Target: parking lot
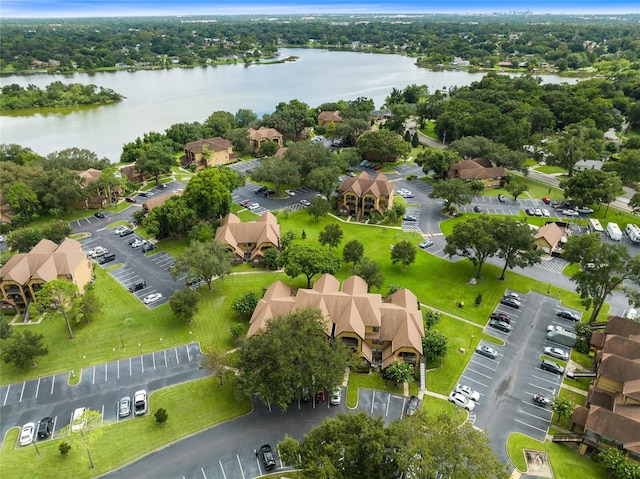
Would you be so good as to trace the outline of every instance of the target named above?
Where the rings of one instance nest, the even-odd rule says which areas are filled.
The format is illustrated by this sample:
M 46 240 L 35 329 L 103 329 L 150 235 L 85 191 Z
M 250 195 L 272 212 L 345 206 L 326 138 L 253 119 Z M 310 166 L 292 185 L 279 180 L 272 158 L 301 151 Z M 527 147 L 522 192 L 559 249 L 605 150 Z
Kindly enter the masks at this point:
M 558 300 L 536 293 L 520 294 L 521 309 L 515 309 L 501 304 L 495 309 L 510 316 L 513 329 L 509 334 L 488 326 L 483 331 L 503 342 L 503 346 L 483 339 L 480 344 L 489 346 L 498 352 L 497 358 L 493 359 L 474 353 L 458 382 L 467 385 L 480 393 L 480 398 L 469 419 L 477 427 L 486 431 L 501 459 L 506 462 L 506 439 L 511 432 L 519 432 L 542 441 L 547 432 L 552 414 L 551 408 L 537 405 L 533 401 L 533 394 L 540 394 L 551 399 L 557 396 L 561 386 L 562 376 L 540 369 L 540 360 L 545 346 L 559 346 L 546 340 L 547 327 L 551 324 L 560 325 L 567 329 L 573 329 L 573 322 L 555 316 L 561 308 Z M 564 365 L 563 361 L 553 360 L 558 363 Z
M 46 416 L 54 417 L 54 429 L 52 437 L 56 437 L 58 431 L 69 424 L 74 410 L 79 407 L 85 407 L 101 412 L 104 421 L 113 422 L 121 420 L 131 420 L 133 416 L 121 419 L 117 413 L 118 400 L 124 396 L 133 397 L 136 390 L 143 389 L 151 392 L 170 385 L 202 377 L 207 373 L 199 367 L 202 356 L 198 342 L 191 343 L 84 368 L 80 371 L 74 371 L 70 375 L 81 374 L 78 385 L 68 386 L 69 372 L 0 387 L 0 413 L 3 419 L 0 432 L 2 439 L 10 428 L 32 421 L 36 422 Z M 129 347 L 132 353 L 140 346 Z

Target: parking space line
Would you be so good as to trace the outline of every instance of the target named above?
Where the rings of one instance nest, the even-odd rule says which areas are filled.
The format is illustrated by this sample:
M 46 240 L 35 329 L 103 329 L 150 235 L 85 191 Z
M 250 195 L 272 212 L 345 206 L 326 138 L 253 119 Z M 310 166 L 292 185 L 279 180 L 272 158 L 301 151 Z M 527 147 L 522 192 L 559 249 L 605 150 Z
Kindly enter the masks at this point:
M 373 393 L 371 409 L 370 414 L 373 414 L 375 402 L 375 395 L 376 391 L 374 389 Z
M 203 468 L 201 466 L 201 471 L 203 475 L 204 478 L 207 479 L 207 477 Z M 224 469 L 223 471 L 223 475 L 225 478 L 226 479 L 226 475 L 224 475 Z M 222 464 L 220 464 L 221 466 L 222 468 Z
M 239 456 L 240 455 L 236 455 L 237 459 L 240 469 L 243 479 L 245 479 L 245 475 L 242 466 Z
M 485 368 L 495 372 L 496 370 L 496 368 L 491 368 L 491 367 L 477 361 L 471 361 L 472 363 L 477 364 Z M 495 363 L 498 364 L 498 362 Z M 474 372 L 476 372 L 475 370 Z M 479 374 L 481 374 L 480 372 Z
M 546 434 L 547 430 L 545 428 L 544 430 L 532 425 L 522 421 L 515 419 L 515 421 L 521 424 Z
M 105 382 L 108 382 L 108 373 L 107 375 L 108 369 L 108 363 L 105 363 Z
M 50 394 L 53 395 L 54 392 L 55 380 L 56 375 L 54 374 L 53 376 L 51 390 Z
M 536 376 L 532 376 L 543 381 L 551 383 L 555 385 L 557 385 L 557 383 L 556 381 L 552 381 L 543 377 Z M 542 369 L 538 368 L 536 368 L 537 370 L 542 371 Z M 553 373 L 548 373 L 551 374 Z
M 186 350 L 188 358 L 188 362 L 191 362 L 190 352 L 189 350 L 189 346 L 188 343 L 186 346 Z
M 132 365 L 131 356 L 129 359 L 129 366 L 130 376 L 132 376 Z
M 471 370 L 473 373 L 479 375 L 488 379 L 493 379 L 493 377 L 480 372 L 475 370 Z M 493 371 L 495 371 L 494 369 Z
M 225 479 L 227 479 L 226 476 L 224 469 L 222 465 L 221 460 L 219 460 L 219 464 L 221 469 L 222 474 L 224 478 Z M 204 472 L 202 469 L 203 474 L 204 476 Z M 206 475 L 205 476 L 206 478 Z
M 39 390 L 40 384 L 40 380 L 41 380 L 39 377 L 38 379 L 35 395 L 35 399 L 39 398 L 38 397 Z
M 385 416 L 389 415 L 388 414 L 391 397 L 391 394 L 389 394 L 387 400 L 387 404 L 385 410 Z
M 116 362 L 117 370 L 117 379 L 119 379 L 120 378 L 119 373 L 119 365 L 120 361 L 119 360 Z
M 180 364 L 178 354 L 177 347 L 174 348 L 177 364 Z
M 23 397 L 24 390 L 26 385 L 26 382 L 23 382 L 23 384 L 20 396 L 19 402 L 21 402 Z
M 153 367 L 155 371 L 156 369 L 155 356 L 155 352 L 152 353 L 153 363 Z
M 488 385 L 474 379 L 465 375 L 462 375 L 461 377 L 466 379 L 467 380 L 477 384 L 483 387 L 488 387 Z M 487 376 L 488 379 L 493 379 L 491 378 Z M 482 373 L 477 373 L 480 374 Z
M 548 418 L 541 417 L 523 410 L 519 409 L 518 412 L 527 416 L 533 417 L 540 420 L 545 421 L 545 422 L 549 420 Z
M 165 367 L 168 367 L 167 358 L 166 349 L 162 352 L 164 353 Z
M 93 370 L 93 377 L 92 384 L 95 384 L 95 375 L 96 369 L 94 365 Z

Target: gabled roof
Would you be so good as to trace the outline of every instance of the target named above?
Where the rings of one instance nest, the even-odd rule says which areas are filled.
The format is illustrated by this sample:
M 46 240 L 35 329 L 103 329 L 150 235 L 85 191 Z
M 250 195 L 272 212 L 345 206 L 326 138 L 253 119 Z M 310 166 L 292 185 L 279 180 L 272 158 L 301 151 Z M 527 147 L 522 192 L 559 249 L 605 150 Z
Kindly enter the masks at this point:
M 60 276 L 73 274 L 79 263 L 87 259 L 79 242 L 67 237 L 60 246 L 47 239 L 41 240 L 30 252 L 15 254 L 0 270 L 0 281 L 13 281 L 18 284 L 25 285 L 32 279 L 40 280 L 45 282 L 56 279 Z
M 282 139 L 283 135 L 277 130 L 273 128 L 269 128 L 262 126 L 257 129 L 250 128 L 247 130 L 251 141 L 258 141 L 262 139 L 272 140 L 276 138 Z
M 343 120 L 338 110 L 334 111 L 323 111 L 319 113 L 318 117 L 318 121 L 331 122 L 342 122 Z
M 549 223 L 539 228 L 537 232 L 534 236 L 534 240 L 543 238 L 553 249 L 559 243 L 563 235 L 563 230 L 554 223 Z
M 356 194 L 359 197 L 363 196 L 367 194 L 371 194 L 376 197 L 385 196 L 391 196 L 393 189 L 393 185 L 384 174 L 378 174 L 373 178 L 363 171 L 356 177 L 349 177 L 344 180 L 342 184 L 338 187 L 337 191 L 342 194 L 349 192 Z
M 632 360 L 609 354 L 603 354 L 598 369 L 598 374 L 624 383 L 633 380 L 640 379 L 640 360 Z
M 326 322 L 326 335 L 343 336 L 357 336 L 362 339 L 371 334 L 380 340 L 392 342 L 388 349 L 391 354 L 402 348 L 413 349 L 422 354 L 423 323 L 416 296 L 408 290 L 401 290 L 390 296 L 383 303 L 381 295 L 367 292 L 366 282 L 358 276 L 351 276 L 343 283 L 341 291 L 339 281 L 332 275 L 326 274 L 317 279 L 312 289 L 299 289 L 295 291 L 281 281 L 276 281 L 269 287 L 253 313 L 247 337 L 256 334 L 266 326 L 268 320 L 278 315 L 288 314 L 295 309 L 314 308 L 320 309 Z M 362 341 L 362 354 L 371 360 L 371 349 Z M 376 333 L 366 333 L 372 328 L 379 328 Z
M 640 452 L 640 422 L 631 417 L 619 415 L 612 411 L 596 406 L 590 406 L 589 413 L 585 425 L 586 430 L 591 431 L 601 436 L 621 443 L 625 449 L 633 451 L 637 453 Z
M 222 243 L 230 246 L 237 255 L 244 256 L 244 250 L 241 246 L 241 244 L 253 243 L 257 246 L 267 243 L 273 244 L 277 249 L 279 246 L 280 234 L 280 227 L 275 216 L 269 212 L 265 212 L 259 217 L 257 221 L 249 222 L 242 222 L 235 214 L 228 214 L 222 221 L 216 232 L 215 239 Z M 257 253 L 257 247 L 253 253 L 253 257 Z
M 231 142 L 221 137 L 214 137 L 216 138 L 205 139 L 201 139 L 191 142 L 187 143 L 183 148 L 196 154 L 202 153 L 204 145 L 208 147 L 209 151 L 215 152 L 220 151 L 226 151 L 233 146 Z
M 501 178 L 507 175 L 506 169 L 503 167 L 493 167 L 489 161 L 483 158 L 476 158 L 478 159 L 462 160 L 453 164 L 448 171 L 448 177 L 453 178 L 457 177 L 464 180 L 494 178 Z
M 94 168 L 90 168 L 83 171 L 77 171 L 78 176 L 82 179 L 85 185 L 90 183 L 100 178 L 103 171 Z
M 609 316 L 605 329 L 605 333 L 630 338 L 634 336 L 639 338 L 635 341 L 640 341 L 640 323 L 635 322 L 623 317 L 615 316 Z
M 143 203 L 143 207 L 148 211 L 151 211 L 154 207 L 162 206 L 170 197 L 175 196 L 181 196 L 183 191 L 172 191 L 167 193 L 157 195 L 152 197 L 148 199 Z

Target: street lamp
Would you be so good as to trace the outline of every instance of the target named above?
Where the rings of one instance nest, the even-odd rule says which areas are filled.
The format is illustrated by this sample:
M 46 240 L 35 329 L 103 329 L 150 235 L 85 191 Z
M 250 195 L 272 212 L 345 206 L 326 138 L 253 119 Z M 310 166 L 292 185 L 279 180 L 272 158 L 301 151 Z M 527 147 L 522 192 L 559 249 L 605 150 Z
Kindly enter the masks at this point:
M 123 351 L 125 349 L 126 349 L 123 341 L 123 337 L 121 333 L 120 335 L 121 343 Z
M 471 348 L 474 340 L 475 339 L 475 335 L 471 335 L 470 340 L 469 348 Z

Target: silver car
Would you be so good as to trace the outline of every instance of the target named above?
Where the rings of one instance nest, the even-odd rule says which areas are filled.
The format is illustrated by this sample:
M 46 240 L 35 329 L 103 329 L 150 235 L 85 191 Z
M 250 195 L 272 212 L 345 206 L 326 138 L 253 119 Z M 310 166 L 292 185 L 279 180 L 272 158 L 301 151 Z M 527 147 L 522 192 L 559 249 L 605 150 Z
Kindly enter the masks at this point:
M 120 418 L 127 417 L 130 415 L 131 411 L 131 397 L 127 396 L 120 399 L 119 404 L 118 412 Z

